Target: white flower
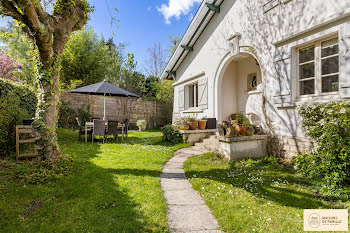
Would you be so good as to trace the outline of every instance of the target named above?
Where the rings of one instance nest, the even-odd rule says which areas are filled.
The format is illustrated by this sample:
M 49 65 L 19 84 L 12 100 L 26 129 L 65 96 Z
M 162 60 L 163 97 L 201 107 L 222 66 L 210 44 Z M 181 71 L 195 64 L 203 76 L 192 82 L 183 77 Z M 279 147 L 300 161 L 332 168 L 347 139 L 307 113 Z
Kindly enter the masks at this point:
M 267 218 L 269 219 L 266 219 L 266 221 L 271 221 L 271 218 Z
M 340 113 L 344 114 L 346 111 L 345 107 L 344 109 L 343 107 L 340 111 Z

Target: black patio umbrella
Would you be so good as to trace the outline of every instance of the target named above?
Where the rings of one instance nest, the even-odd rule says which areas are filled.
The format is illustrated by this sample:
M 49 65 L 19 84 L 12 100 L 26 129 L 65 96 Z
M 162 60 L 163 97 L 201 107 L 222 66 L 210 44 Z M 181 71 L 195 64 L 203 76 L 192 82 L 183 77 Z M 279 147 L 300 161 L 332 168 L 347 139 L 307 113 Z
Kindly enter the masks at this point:
M 69 91 L 71 93 L 76 93 L 94 95 L 103 95 L 104 97 L 104 120 L 105 118 L 105 114 L 106 110 L 105 105 L 105 97 L 106 95 L 115 96 L 134 97 L 138 97 L 138 96 L 130 92 L 120 88 L 106 81 L 102 81 L 102 82 L 97 83 L 82 87 Z

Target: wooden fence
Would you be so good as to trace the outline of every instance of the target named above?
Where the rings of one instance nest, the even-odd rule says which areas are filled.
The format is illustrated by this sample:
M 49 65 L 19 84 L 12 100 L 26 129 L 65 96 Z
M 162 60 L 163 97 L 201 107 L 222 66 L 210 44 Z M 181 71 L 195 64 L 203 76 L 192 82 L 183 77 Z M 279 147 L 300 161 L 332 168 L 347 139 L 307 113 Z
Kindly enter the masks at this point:
M 121 121 L 126 118 L 130 119 L 131 124 L 134 126 L 137 120 L 146 120 L 148 127 L 150 128 L 162 126 L 171 123 L 172 115 L 172 104 L 159 103 L 150 101 L 144 101 L 140 99 L 135 98 L 121 97 L 116 97 L 106 96 L 106 118 L 110 120 L 116 120 Z M 61 101 L 64 102 L 74 109 L 77 109 L 84 105 L 89 106 L 90 112 L 93 118 L 103 118 L 104 98 L 105 97 L 97 95 L 89 95 L 63 92 L 61 96 Z

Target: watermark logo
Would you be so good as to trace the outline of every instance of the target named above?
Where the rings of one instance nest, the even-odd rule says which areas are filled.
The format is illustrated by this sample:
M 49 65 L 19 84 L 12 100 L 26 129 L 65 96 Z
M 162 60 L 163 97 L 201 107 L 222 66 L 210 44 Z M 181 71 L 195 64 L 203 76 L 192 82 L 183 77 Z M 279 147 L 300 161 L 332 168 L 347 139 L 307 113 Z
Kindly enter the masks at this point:
M 304 212 L 304 231 L 348 231 L 348 210 L 346 209 L 305 209 Z

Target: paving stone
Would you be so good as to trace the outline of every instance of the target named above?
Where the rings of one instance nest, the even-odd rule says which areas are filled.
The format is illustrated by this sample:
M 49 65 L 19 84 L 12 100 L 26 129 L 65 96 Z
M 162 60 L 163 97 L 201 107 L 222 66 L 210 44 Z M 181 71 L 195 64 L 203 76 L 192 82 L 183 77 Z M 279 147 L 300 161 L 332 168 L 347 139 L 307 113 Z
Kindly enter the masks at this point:
M 193 146 L 189 148 L 184 148 L 179 150 L 174 153 L 174 157 L 169 160 L 164 166 L 161 176 L 161 185 L 168 207 L 168 223 L 171 232 L 202 233 L 215 233 L 222 232 L 218 230 L 218 223 L 211 213 L 209 209 L 196 191 L 194 191 L 191 185 L 186 178 L 183 168 L 183 164 L 189 156 L 198 155 L 208 152 L 204 149 L 199 150 Z

